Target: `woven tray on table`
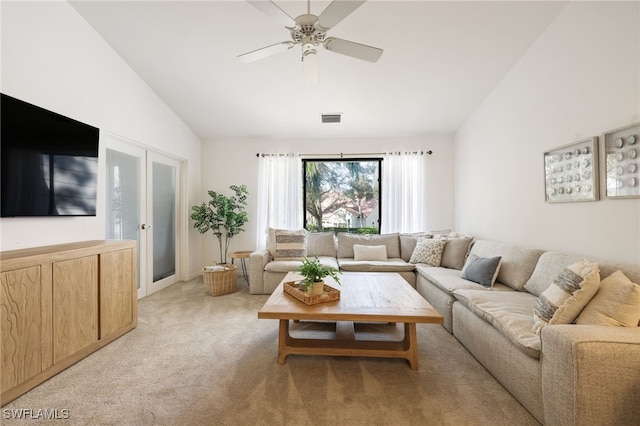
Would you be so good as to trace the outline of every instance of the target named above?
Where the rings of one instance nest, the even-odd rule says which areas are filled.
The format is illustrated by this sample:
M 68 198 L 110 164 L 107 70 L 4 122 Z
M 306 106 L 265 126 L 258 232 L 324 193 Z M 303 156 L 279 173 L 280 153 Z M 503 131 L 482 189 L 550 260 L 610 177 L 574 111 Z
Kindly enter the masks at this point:
M 283 286 L 284 292 L 289 294 L 307 305 L 313 305 L 326 302 L 335 301 L 340 299 L 340 292 L 339 290 L 325 284 L 323 294 L 312 296 L 307 292 L 301 291 L 298 287 L 298 282 L 292 281 L 290 282 L 285 282 Z
M 218 264 L 214 262 L 215 266 L 220 266 L 224 268 L 220 270 L 208 270 L 207 268 L 203 268 L 203 274 L 206 293 L 212 296 L 217 296 L 235 292 L 237 288 L 237 276 L 236 274 L 237 266 L 229 264 Z

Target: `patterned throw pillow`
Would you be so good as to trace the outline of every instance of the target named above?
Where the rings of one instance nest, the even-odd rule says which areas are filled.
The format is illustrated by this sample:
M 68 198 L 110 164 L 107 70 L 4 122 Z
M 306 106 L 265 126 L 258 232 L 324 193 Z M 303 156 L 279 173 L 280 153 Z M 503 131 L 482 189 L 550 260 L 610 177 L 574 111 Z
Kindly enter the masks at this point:
M 539 334 L 542 327 L 548 324 L 569 324 L 573 322 L 581 311 L 589 302 L 598 290 L 600 284 L 599 265 L 593 262 L 583 261 L 568 266 L 554 279 L 552 283 L 538 298 L 534 310 L 534 319 L 533 332 Z
M 576 321 L 577 324 L 584 324 L 610 326 L 616 326 L 637 327 L 640 321 L 640 286 L 629 279 L 622 271 L 618 270 L 601 281 L 600 286 L 596 294 L 579 315 Z
M 436 240 L 425 237 L 418 237 L 415 249 L 414 250 L 409 262 L 413 264 L 422 263 L 432 266 L 440 266 L 443 250 L 447 240 Z
M 461 272 L 461 278 L 478 283 L 485 287 L 492 287 L 495 282 L 499 272 L 501 263 L 501 257 L 499 256 L 488 258 L 480 257 L 474 254 L 470 254 Z
M 306 244 L 306 231 L 292 231 L 276 230 L 275 235 L 275 260 L 301 260 L 307 255 Z

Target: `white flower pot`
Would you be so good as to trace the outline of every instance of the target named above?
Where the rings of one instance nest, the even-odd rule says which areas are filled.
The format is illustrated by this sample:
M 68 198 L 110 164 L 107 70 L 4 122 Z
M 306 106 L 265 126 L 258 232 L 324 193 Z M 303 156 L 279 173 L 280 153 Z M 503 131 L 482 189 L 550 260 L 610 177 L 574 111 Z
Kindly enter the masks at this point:
M 321 281 L 319 282 L 315 282 L 310 286 L 309 287 L 309 294 L 313 296 L 318 295 L 322 295 L 324 290 L 324 283 L 325 282 Z

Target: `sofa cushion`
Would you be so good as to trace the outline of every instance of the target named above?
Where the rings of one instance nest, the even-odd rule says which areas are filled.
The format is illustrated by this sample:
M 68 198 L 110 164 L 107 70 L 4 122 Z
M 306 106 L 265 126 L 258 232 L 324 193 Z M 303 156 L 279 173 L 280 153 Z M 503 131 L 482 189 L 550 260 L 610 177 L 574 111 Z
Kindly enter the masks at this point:
M 488 291 L 490 290 L 479 284 L 462 278 L 459 270 L 451 269 L 440 267 L 433 267 L 423 264 L 415 265 L 417 273 L 419 274 L 432 284 L 449 295 L 453 295 L 453 291 L 460 289 L 470 289 Z M 506 290 L 510 291 L 513 290 L 504 285 L 495 282 L 493 289 L 490 291 L 502 291 Z
M 338 263 L 341 271 L 350 272 L 411 272 L 415 270 L 415 265 L 406 262 L 399 258 L 390 258 L 386 261 L 357 261 L 352 258 L 339 258 Z
M 355 261 L 374 261 L 387 262 L 387 255 L 386 246 L 382 245 L 376 246 L 368 246 L 364 245 L 354 244 L 353 248 Z
M 297 271 L 302 264 L 302 260 L 275 260 L 266 264 L 264 270 L 267 272 L 292 272 Z M 336 269 L 338 269 L 338 264 L 335 258 L 331 257 L 322 256 L 318 258 L 322 265 Z
M 443 250 L 440 266 L 460 270 L 463 268 L 469 251 L 472 240 L 471 238 L 451 238 L 446 240 L 446 243 Z
M 596 262 L 582 261 L 569 266 L 562 271 L 553 281 L 551 285 L 538 297 L 534 310 L 534 319 L 533 332 L 539 334 L 542 327 L 548 324 L 571 324 L 577 317 L 580 312 L 597 292 L 600 282 L 599 268 Z
M 533 319 L 531 313 L 536 301 L 536 296 L 525 292 L 510 291 L 456 290 L 454 294 L 457 300 L 468 308 L 483 320 L 489 323 L 512 343 L 526 354 L 534 358 L 540 358 L 541 338 L 532 331 Z
M 523 247 L 512 244 L 485 240 L 476 240 L 472 246 L 470 252 L 480 257 L 491 258 L 489 257 L 502 256 L 500 270 L 498 274 L 497 281 L 506 285 L 516 290 L 523 291 L 525 285 L 529 279 L 543 250 L 533 249 Z
M 479 257 L 472 253 L 468 258 L 461 272 L 461 277 L 468 280 L 478 283 L 486 287 L 493 287 L 499 272 L 501 263 L 501 257 L 483 258 Z
M 545 252 L 540 257 L 537 265 L 525 286 L 526 291 L 538 296 L 544 292 L 551 284 L 556 277 L 568 266 L 584 259 L 584 258 L 576 255 L 563 253 L 551 252 Z
M 399 234 L 401 255 L 400 257 L 407 262 L 409 262 L 414 250 L 417 243 L 417 238 L 421 236 L 428 238 L 432 238 L 432 235 L 427 233 L 414 233 L 410 234 Z
M 561 273 L 564 268 L 568 266 L 584 259 L 584 257 L 576 255 L 550 251 L 542 254 L 539 259 L 535 269 L 525 286 L 526 291 L 539 296 L 551 283 L 556 276 Z M 617 270 L 621 270 L 632 282 L 640 283 L 640 265 L 620 262 L 615 262 L 604 259 L 594 259 L 599 265 L 601 278 L 603 279 L 607 277 Z
M 337 254 L 337 258 L 354 258 L 353 245 L 355 244 L 372 246 L 375 245 L 385 245 L 387 248 L 387 254 L 388 258 L 400 258 L 400 249 L 399 234 L 362 235 L 359 234 L 337 233 L 337 245 L 338 243 Z
M 432 266 L 440 266 L 443 250 L 446 244 L 446 240 L 436 240 L 425 237 L 419 237 L 415 248 L 409 262 L 413 264 L 422 263 Z
M 322 232 L 318 233 L 307 233 L 307 257 L 318 256 L 323 256 L 336 257 L 335 237 L 333 232 Z
M 622 271 L 618 270 L 600 282 L 600 286 L 596 294 L 582 311 L 575 322 L 578 324 L 636 327 L 640 321 L 640 285 L 630 281 Z
M 275 230 L 275 254 L 274 259 L 279 260 L 300 260 L 307 256 L 306 243 L 306 231 L 295 231 Z

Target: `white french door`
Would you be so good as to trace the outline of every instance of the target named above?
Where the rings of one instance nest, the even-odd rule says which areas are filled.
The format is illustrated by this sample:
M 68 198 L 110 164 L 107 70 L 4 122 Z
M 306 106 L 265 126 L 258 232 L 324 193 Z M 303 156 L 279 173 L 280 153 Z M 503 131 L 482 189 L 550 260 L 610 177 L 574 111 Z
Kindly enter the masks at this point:
M 148 295 L 177 282 L 177 274 L 178 222 L 178 194 L 180 170 L 180 162 L 153 152 L 147 151 L 146 173 L 147 191 L 147 220 L 145 227 L 147 242 L 147 255 L 148 279 Z
M 138 241 L 138 299 L 177 282 L 179 240 L 178 231 L 178 206 L 180 182 L 180 162 L 176 160 L 107 135 L 106 140 L 106 239 L 130 239 Z

